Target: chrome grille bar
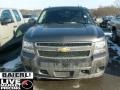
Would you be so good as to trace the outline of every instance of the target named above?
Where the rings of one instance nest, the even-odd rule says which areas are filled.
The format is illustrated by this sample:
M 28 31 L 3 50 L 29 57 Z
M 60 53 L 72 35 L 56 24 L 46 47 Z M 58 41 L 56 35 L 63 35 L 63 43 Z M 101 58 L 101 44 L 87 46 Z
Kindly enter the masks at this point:
M 79 58 L 88 57 L 90 56 L 92 51 L 92 47 L 93 47 L 91 42 L 78 42 L 80 43 L 76 42 L 78 43 L 73 42 L 69 43 L 61 43 L 55 42 L 57 43 L 53 42 L 36 42 L 35 44 L 36 50 L 38 54 L 38 56 L 42 57 L 43 59 L 43 57 L 48 58 L 54 58 L 58 59 L 62 58 L 60 59 L 66 58 L 64 59 L 75 58 Z M 60 52 L 56 51 L 60 48 L 63 48 L 66 47 L 70 49 L 70 51 L 68 52 Z

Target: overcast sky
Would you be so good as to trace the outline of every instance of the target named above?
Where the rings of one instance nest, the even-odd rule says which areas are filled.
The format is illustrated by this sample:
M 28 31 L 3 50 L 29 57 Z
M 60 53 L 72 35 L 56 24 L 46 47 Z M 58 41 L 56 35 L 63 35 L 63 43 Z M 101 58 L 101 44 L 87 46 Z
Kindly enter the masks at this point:
M 41 9 L 46 7 L 59 6 L 83 6 L 91 9 L 92 8 L 98 8 L 100 6 L 104 6 L 113 5 L 114 1 L 115 0 L 0 0 L 0 8 L 11 8 L 26 9 Z

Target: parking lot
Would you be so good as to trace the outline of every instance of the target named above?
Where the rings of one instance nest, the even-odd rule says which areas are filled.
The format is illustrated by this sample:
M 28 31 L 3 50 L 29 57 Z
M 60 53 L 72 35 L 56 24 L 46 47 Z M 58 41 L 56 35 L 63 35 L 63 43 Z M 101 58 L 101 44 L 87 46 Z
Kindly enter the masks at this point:
M 73 89 L 78 90 L 120 90 L 120 59 L 120 47 L 119 45 L 114 43 L 109 39 L 108 42 L 109 47 L 109 51 L 110 57 L 108 66 L 107 66 L 105 74 L 101 77 L 92 79 L 80 80 L 49 80 L 39 80 L 34 81 L 34 90 L 75 90 Z M 1 67 L 1 71 L 16 71 L 16 72 L 20 71 L 24 71 L 24 69 L 20 60 L 20 54 L 21 48 L 21 44 L 16 44 L 7 49 L 3 52 L 1 52 L 0 57 Z
M 120 0 L 106 0 L 106 4 L 104 0 L 94 1 L 96 0 L 84 0 L 42 0 L 0 0 L 0 73 L 0 90 L 120 90 Z M 24 73 L 28 71 L 32 71 L 32 73 Z M 33 77 L 33 81 L 31 78 L 28 77 Z M 80 78 L 82 79 L 75 79 Z

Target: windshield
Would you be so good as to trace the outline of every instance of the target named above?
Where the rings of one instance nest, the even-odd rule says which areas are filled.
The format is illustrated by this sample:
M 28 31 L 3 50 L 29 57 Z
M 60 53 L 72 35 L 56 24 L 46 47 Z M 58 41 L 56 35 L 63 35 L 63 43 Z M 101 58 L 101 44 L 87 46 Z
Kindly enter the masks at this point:
M 117 20 L 120 20 L 120 17 L 116 17 Z
M 89 14 L 89 12 L 87 12 L 87 10 L 83 12 L 83 10 L 77 9 L 58 9 L 54 10 L 44 10 L 41 15 L 38 21 L 38 23 L 43 24 L 49 24 L 56 23 L 60 24 L 69 23 L 73 24 L 77 23 L 88 24 L 93 24 L 93 21 Z
M 114 16 L 107 16 L 102 18 L 105 20 L 110 20 L 114 18 Z

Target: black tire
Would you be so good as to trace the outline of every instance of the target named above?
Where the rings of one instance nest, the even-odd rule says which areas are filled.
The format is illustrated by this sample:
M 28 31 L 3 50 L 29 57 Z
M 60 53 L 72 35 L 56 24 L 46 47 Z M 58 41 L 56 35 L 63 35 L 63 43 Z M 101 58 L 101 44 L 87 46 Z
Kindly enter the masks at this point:
M 117 31 L 116 33 L 115 29 L 113 32 L 112 30 L 112 38 L 113 42 L 118 43 Z
M 114 31 L 112 34 L 112 38 L 113 42 L 117 42 L 117 33 Z

